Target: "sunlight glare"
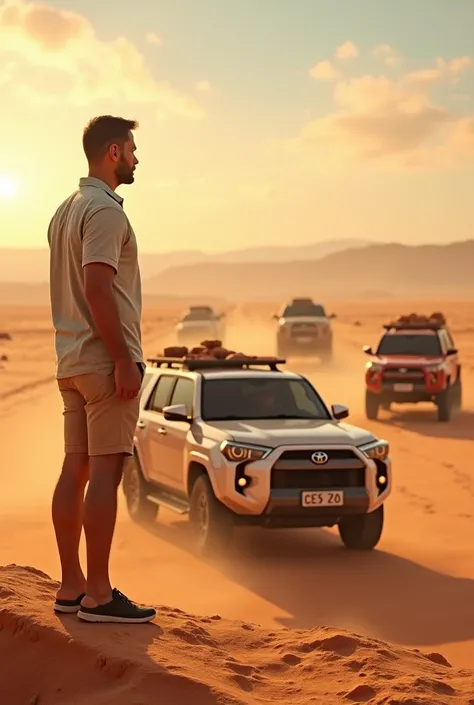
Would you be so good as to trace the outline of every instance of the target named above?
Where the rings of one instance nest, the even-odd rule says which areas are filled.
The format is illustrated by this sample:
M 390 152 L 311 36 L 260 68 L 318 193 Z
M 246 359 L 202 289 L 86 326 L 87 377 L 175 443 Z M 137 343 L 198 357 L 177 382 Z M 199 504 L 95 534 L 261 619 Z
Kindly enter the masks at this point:
M 17 184 L 13 179 L 8 176 L 4 175 L 0 175 L 0 198 L 10 198 L 14 197 L 17 193 Z

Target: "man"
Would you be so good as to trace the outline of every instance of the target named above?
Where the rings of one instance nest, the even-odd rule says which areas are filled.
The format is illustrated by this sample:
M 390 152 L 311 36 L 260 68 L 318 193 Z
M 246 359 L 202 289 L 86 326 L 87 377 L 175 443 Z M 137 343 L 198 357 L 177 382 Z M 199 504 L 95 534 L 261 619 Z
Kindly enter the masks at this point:
M 101 115 L 90 122 L 83 132 L 83 147 L 89 166 L 89 177 L 80 179 L 79 188 L 59 206 L 49 225 L 48 238 L 50 249 L 50 293 L 57 359 L 57 379 L 64 406 L 65 459 L 52 501 L 52 514 L 62 571 L 61 585 L 57 593 L 54 609 L 59 612 L 77 612 L 80 619 L 95 622 L 141 623 L 151 621 L 156 615 L 156 610 L 137 606 L 110 584 L 109 559 L 117 512 L 117 491 L 121 480 L 124 458 L 133 453 L 133 436 L 139 412 L 139 394 L 144 368 L 141 344 L 141 285 L 135 234 L 123 209 L 123 199 L 114 192 L 120 184 L 133 184 L 137 160 L 133 132 L 138 126 L 136 121 Z M 87 552 L 87 580 L 82 572 L 78 554 L 82 525 L 85 533 Z M 88 489 L 84 500 L 84 490 L 88 480 Z

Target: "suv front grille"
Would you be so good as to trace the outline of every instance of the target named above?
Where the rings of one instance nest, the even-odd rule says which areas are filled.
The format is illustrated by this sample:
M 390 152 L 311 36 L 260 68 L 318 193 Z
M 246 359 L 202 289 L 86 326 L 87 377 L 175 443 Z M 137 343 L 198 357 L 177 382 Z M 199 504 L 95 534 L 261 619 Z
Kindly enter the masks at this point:
M 307 490 L 313 490 L 347 488 L 358 488 L 365 487 L 365 468 L 351 469 L 332 469 L 323 470 L 319 469 L 309 470 L 280 470 L 273 468 L 271 478 L 271 489 L 282 490 L 296 489 Z
M 351 448 L 330 449 L 297 449 L 284 451 L 273 465 L 271 477 L 271 489 L 294 489 L 313 490 L 332 488 L 355 487 L 365 487 L 365 463 Z M 328 461 L 323 465 L 317 466 L 310 458 L 318 450 L 322 450 L 328 455 Z
M 360 460 L 354 451 L 350 449 L 331 449 L 327 450 L 318 448 L 319 449 L 309 449 L 287 450 L 282 453 L 276 463 L 277 468 L 280 461 L 308 461 L 312 463 L 311 456 L 318 450 L 323 450 L 328 455 L 329 461 L 353 460 L 355 459 Z
M 382 375 L 383 381 L 387 381 L 396 382 L 400 381 L 417 382 L 424 381 L 424 373 L 423 369 L 413 368 L 405 368 L 402 366 L 399 368 L 390 368 L 383 370 Z

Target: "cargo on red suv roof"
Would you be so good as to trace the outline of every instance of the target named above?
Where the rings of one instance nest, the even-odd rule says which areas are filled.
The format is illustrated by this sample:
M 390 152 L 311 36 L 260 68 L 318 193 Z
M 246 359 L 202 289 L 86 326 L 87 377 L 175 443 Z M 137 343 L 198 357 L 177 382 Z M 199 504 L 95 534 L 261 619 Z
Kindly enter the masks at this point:
M 449 421 L 455 409 L 460 409 L 462 399 L 461 366 L 459 355 L 443 313 L 436 312 L 429 316 L 420 316 L 416 314 L 401 317 L 384 325 L 385 332 L 382 336 L 375 351 L 370 346 L 364 346 L 363 351 L 372 358 L 366 365 L 365 381 L 366 387 L 366 416 L 370 419 L 376 419 L 380 408 L 389 409 L 392 403 L 404 404 L 409 403 L 432 402 L 436 405 L 438 421 Z

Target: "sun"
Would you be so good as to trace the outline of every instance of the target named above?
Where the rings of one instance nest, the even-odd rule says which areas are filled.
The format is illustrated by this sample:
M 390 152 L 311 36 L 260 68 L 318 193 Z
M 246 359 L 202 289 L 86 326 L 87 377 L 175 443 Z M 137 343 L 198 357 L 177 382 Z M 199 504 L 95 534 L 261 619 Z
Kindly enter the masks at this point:
M 12 198 L 16 196 L 18 190 L 16 181 L 9 176 L 0 174 L 0 199 L 7 199 Z

